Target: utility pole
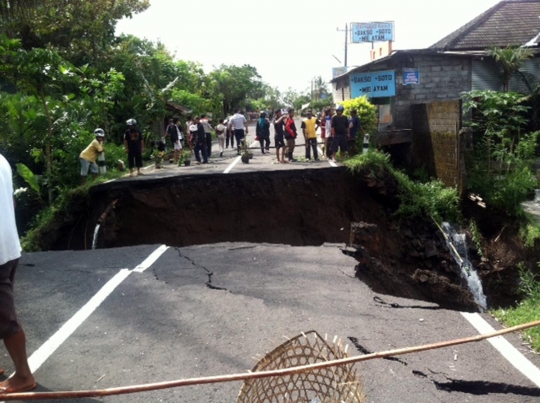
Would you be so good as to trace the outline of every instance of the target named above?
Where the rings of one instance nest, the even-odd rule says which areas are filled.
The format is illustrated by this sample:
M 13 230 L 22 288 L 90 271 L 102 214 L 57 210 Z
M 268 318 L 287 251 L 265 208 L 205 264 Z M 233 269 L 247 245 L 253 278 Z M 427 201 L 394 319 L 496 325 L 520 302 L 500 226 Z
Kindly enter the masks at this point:
M 347 25 L 346 23 L 345 30 L 340 30 L 338 27 L 337 30 L 339 32 L 345 32 L 345 38 L 344 57 L 344 67 L 347 67 L 348 46 L 349 32 L 348 27 L 348 23 Z

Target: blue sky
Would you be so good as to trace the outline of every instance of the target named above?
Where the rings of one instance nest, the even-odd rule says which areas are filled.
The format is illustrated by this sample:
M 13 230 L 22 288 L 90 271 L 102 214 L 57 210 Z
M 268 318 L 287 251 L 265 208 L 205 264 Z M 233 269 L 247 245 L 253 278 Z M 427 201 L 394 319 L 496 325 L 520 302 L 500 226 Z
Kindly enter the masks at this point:
M 498 0 L 389 0 L 370 1 L 346 0 L 324 2 L 303 0 L 291 0 L 284 2 L 252 0 L 152 0 L 148 10 L 130 19 L 120 21 L 117 27 L 117 33 L 126 33 L 161 41 L 180 59 L 201 62 L 207 72 L 219 64 L 250 64 L 257 68 L 264 81 L 283 90 L 291 87 L 297 90 L 309 89 L 311 78 L 319 75 L 329 82 L 332 68 L 339 66 L 333 55 L 343 62 L 344 46 L 344 33 L 336 31 L 337 27 L 344 30 L 346 22 L 395 21 L 396 39 L 393 49 L 412 49 L 428 47 L 497 3 Z M 348 66 L 365 64 L 369 59 L 370 44 L 355 44 L 349 46 Z M 328 4 L 324 8 L 318 4 Z

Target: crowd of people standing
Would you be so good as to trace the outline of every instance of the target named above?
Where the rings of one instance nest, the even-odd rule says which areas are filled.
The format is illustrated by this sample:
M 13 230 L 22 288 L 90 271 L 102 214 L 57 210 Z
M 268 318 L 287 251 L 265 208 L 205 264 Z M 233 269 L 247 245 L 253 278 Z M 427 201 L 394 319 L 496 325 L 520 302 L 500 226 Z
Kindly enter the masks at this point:
M 219 119 L 217 127 L 213 127 L 210 118 L 206 115 L 188 117 L 184 127 L 177 116 L 170 119 L 159 145 L 163 151 L 168 140 L 173 152 L 173 161 L 177 165 L 181 153 L 187 148 L 193 153 L 198 164 L 207 164 L 212 154 L 213 139 L 212 132 L 216 134 L 220 158 L 224 153 L 226 148 L 235 148 L 239 156 L 245 144 L 245 138 L 249 132 L 248 121 L 239 109 L 227 119 Z M 342 158 L 346 153 L 354 155 L 358 152 L 356 142 L 357 135 L 361 132 L 366 136 L 356 111 L 352 109 L 350 118 L 344 115 L 344 107 L 340 104 L 335 110 L 328 108 L 316 117 L 310 109 L 301 121 L 301 129 L 305 142 L 305 159 L 319 161 L 323 156 L 334 161 L 339 150 Z M 295 110 L 290 108 L 286 110 L 278 109 L 272 112 L 261 112 L 255 126 L 255 130 L 262 154 L 270 153 L 271 143 L 271 128 L 274 128 L 274 144 L 277 162 L 283 164 L 297 161 L 294 156 L 298 134 L 295 119 Z M 142 175 L 141 169 L 143 165 L 142 156 L 145 150 L 144 139 L 135 119 L 130 119 L 126 121 L 127 128 L 123 137 L 131 176 Z M 81 174 L 83 185 L 89 173 L 96 177 L 99 172 L 98 159 L 103 160 L 105 131 L 99 128 L 94 131 L 95 138 L 80 155 Z M 321 157 L 319 151 L 318 131 L 324 149 Z

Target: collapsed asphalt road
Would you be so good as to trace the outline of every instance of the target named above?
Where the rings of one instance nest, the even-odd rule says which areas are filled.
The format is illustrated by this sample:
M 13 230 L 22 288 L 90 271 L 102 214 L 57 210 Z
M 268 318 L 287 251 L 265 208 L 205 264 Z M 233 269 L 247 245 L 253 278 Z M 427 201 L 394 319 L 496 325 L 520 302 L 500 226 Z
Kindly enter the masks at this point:
M 43 362 L 36 373 L 40 391 L 92 389 L 201 376 L 243 372 L 257 363 L 252 357 L 273 349 L 288 337 L 313 329 L 322 334 L 337 335 L 349 344 L 353 355 L 476 335 L 476 331 L 458 312 L 442 310 L 423 302 L 377 295 L 354 277 L 355 260 L 343 254 L 338 246 L 306 247 L 224 243 L 214 245 L 167 249 L 152 265 L 147 259 L 158 246 L 143 246 L 83 252 L 53 252 L 25 254 L 22 259 L 17 282 L 19 314 L 27 330 L 32 364 Z M 481 343 L 402 357 L 397 360 L 377 360 L 358 365 L 369 402 L 385 403 L 454 402 L 538 402 L 540 389 L 518 371 L 487 342 Z M 235 400 L 241 383 L 230 383 L 99 399 L 106 402 L 165 401 L 230 402 Z M 47 342 L 58 340 L 58 330 L 96 295 L 106 283 L 120 276 L 119 284 L 85 315 L 73 332 L 60 332 L 62 342 L 56 350 L 39 349 Z M 524 347 L 517 336 L 509 336 L 509 340 L 539 367 L 540 360 Z M 492 319 L 483 314 L 486 320 L 498 327 Z M 85 399 L 78 401 L 93 402 L 99 400 Z M 1 364 L 9 365 L 6 356 Z

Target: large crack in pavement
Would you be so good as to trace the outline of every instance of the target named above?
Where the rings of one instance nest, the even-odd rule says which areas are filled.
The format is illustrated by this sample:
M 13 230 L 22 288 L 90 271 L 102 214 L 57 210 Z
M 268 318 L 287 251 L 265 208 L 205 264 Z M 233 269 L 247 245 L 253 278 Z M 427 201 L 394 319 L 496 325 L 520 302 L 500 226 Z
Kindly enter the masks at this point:
M 447 378 L 449 382 L 441 382 L 433 381 L 433 382 L 437 389 L 442 391 L 464 393 L 474 395 L 507 394 L 508 395 L 525 396 L 540 397 L 540 389 L 535 387 L 529 387 L 518 385 L 514 385 L 503 383 L 480 381 L 470 381 L 458 380 Z
M 208 280 L 205 284 L 209 289 L 221 291 L 229 291 L 228 289 L 216 286 L 213 283 L 213 279 L 214 273 L 207 268 L 197 263 L 191 258 L 188 256 L 183 254 L 180 250 L 180 248 L 175 248 L 180 258 L 184 259 L 188 261 L 195 267 L 199 269 L 203 270 L 208 278 Z
M 360 344 L 358 338 L 350 336 L 348 338 L 358 351 L 365 355 L 368 355 L 374 353 Z M 395 357 L 385 357 L 382 359 L 389 361 L 397 362 L 405 366 L 408 366 L 408 363 L 403 360 L 400 359 Z
M 433 375 L 438 375 L 445 379 L 443 381 L 435 379 L 434 377 L 417 370 L 413 370 L 412 373 L 416 377 L 428 380 L 434 384 L 437 390 L 453 393 L 451 392 L 463 393 L 473 395 L 481 395 L 500 394 L 522 396 L 540 397 L 540 390 L 539 388 L 503 383 L 483 381 L 470 381 L 454 379 L 442 373 L 437 373 L 430 370 Z

